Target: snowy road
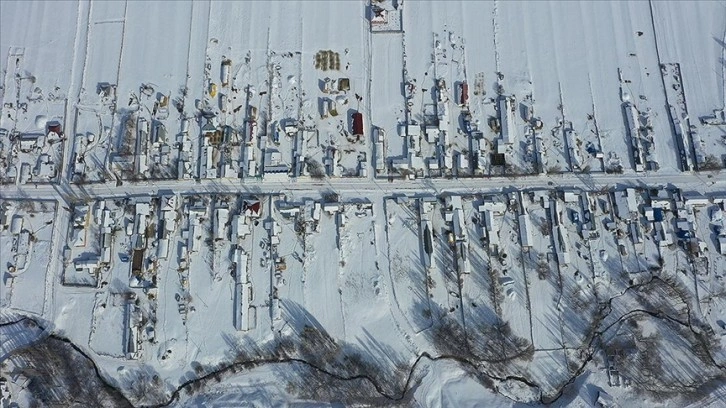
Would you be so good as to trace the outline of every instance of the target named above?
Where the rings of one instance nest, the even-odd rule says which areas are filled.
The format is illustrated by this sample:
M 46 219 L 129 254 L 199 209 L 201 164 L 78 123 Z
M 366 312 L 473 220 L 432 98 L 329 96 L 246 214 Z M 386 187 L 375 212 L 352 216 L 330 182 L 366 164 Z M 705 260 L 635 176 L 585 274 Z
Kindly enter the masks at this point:
M 366 197 L 373 195 L 391 195 L 401 193 L 480 193 L 543 188 L 575 188 L 587 191 L 597 191 L 618 186 L 655 186 L 672 184 L 686 192 L 693 190 L 705 193 L 726 190 L 726 178 L 714 172 L 694 173 L 656 173 L 637 177 L 633 174 L 596 174 L 578 175 L 566 174 L 538 175 L 510 178 L 432 179 L 402 180 L 329 179 L 325 180 L 300 180 L 287 182 L 269 181 L 243 181 L 232 179 L 221 179 L 193 181 L 183 180 L 165 180 L 126 182 L 118 188 L 114 182 L 81 185 L 71 184 L 52 185 L 48 184 L 4 186 L 0 194 L 0 198 L 13 199 L 76 201 L 99 197 L 151 196 L 159 194 L 203 194 L 226 193 L 275 194 L 289 192 L 306 192 L 333 191 L 351 196 Z

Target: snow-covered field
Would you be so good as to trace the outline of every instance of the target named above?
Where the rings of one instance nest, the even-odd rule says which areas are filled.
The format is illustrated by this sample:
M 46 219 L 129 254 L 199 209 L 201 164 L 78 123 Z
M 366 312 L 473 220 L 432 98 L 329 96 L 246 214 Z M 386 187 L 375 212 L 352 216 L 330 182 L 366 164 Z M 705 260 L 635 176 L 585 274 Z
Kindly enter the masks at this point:
M 515 406 L 522 403 L 562 406 L 717 405 L 726 398 L 726 206 L 726 62 L 726 6 L 725 2 L 504 2 L 383 0 L 239 2 L 211 1 L 77 1 L 0 1 L 0 404 L 232 406 L 252 405 L 455 406 Z M 92 389 L 73 395 L 85 375 Z

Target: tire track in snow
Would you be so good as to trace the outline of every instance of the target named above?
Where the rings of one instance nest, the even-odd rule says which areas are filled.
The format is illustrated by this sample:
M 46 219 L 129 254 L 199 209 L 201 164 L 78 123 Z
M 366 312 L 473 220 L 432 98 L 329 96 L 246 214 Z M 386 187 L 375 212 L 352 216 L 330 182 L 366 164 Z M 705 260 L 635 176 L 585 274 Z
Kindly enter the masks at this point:
M 368 156 L 368 162 L 375 160 L 375 153 L 381 154 L 381 152 L 376 152 L 373 138 L 372 109 L 371 100 L 372 102 L 372 91 L 371 91 L 373 79 L 372 72 L 372 64 L 373 57 L 372 52 L 373 34 L 370 23 L 364 19 L 363 23 L 367 28 L 367 35 L 363 42 L 363 56 L 366 62 L 363 66 L 365 71 L 365 78 L 369 78 L 365 83 L 365 89 L 364 93 L 365 97 L 364 107 L 365 113 L 364 117 L 367 127 L 370 131 L 370 135 L 367 139 L 368 147 L 366 151 Z M 374 167 L 369 173 L 367 178 L 372 181 L 376 175 L 376 171 Z M 405 65 L 405 59 L 402 54 L 402 56 Z M 405 84 L 405 76 L 403 80 Z M 404 50 L 405 53 L 405 45 Z
M 722 104 L 723 102 L 722 108 L 726 110 L 726 26 L 722 36 L 721 53 L 721 57 L 722 79 Z
M 601 153 L 603 150 L 602 140 L 601 138 L 597 118 L 598 114 L 594 96 L 594 90 L 592 86 L 592 81 L 590 73 L 588 71 L 588 82 L 592 107 L 592 117 L 595 134 L 598 142 L 598 149 Z M 599 159 L 600 167 L 600 171 L 605 171 L 604 159 Z
M 391 311 L 392 320 L 396 329 L 403 339 L 410 345 L 412 350 L 419 352 L 419 348 L 411 339 L 405 330 L 402 329 L 399 320 L 400 318 L 407 322 L 416 333 L 416 331 L 406 317 L 402 310 L 396 294 L 395 283 L 391 271 L 391 253 L 390 238 L 388 220 L 388 211 L 387 200 L 384 196 L 383 201 L 383 210 L 385 234 L 386 249 L 386 257 L 388 261 L 388 266 L 387 270 L 391 285 L 391 293 L 393 296 L 393 303 L 386 292 L 386 300 Z M 394 311 L 398 311 L 399 316 L 394 315 Z
M 121 42 L 118 61 L 116 79 L 115 84 L 118 85 L 120 78 L 124 44 L 126 24 L 128 8 L 128 0 L 124 2 L 124 16 L 122 20 Z M 109 174 L 112 174 L 109 161 L 111 149 L 109 147 L 105 150 L 104 165 L 107 166 L 103 169 Z M 113 113 L 111 120 L 110 129 L 114 130 L 117 115 Z M 85 76 L 85 62 L 84 64 L 84 78 Z M 89 18 L 89 26 L 91 24 Z M 109 143 L 111 140 L 109 138 Z M 88 41 L 87 44 L 88 47 Z
M 165 402 L 149 406 L 158 407 L 168 406 L 180 400 L 181 391 L 194 384 L 205 384 L 211 379 L 216 379 L 222 374 L 242 368 L 249 369 L 269 364 L 278 364 L 299 363 L 319 372 L 343 381 L 364 380 L 371 384 L 382 397 L 394 401 L 402 401 L 416 387 L 412 385 L 412 381 L 417 381 L 414 375 L 420 363 L 424 360 L 432 361 L 449 360 L 470 368 L 476 372 L 493 380 L 503 382 L 514 380 L 541 391 L 540 385 L 525 377 L 517 375 L 497 376 L 484 371 L 486 362 L 455 355 L 439 354 L 432 355 L 427 350 L 417 354 L 417 358 L 410 366 L 404 386 L 394 394 L 388 394 L 376 380 L 364 374 L 360 374 L 351 376 L 327 370 L 301 358 L 272 356 L 246 361 L 230 363 L 216 370 L 186 381 L 178 386 Z M 632 310 L 618 317 L 614 322 L 602 327 L 603 322 L 613 312 L 612 301 L 633 289 L 650 284 L 654 280 L 663 280 L 653 275 L 649 281 L 631 286 L 618 295 L 611 297 L 599 311 L 599 317 L 596 327 L 600 330 L 595 330 L 586 342 L 587 355 L 566 381 L 557 387 L 554 393 L 546 394 L 540 392 L 539 403 L 548 405 L 555 403 L 564 395 L 566 389 L 582 375 L 598 351 L 597 345 L 605 333 L 625 320 L 637 315 L 647 315 L 656 319 L 670 321 L 688 329 L 695 335 L 699 335 L 699 330 L 694 329 L 691 316 L 692 310 L 686 301 L 688 320 L 684 321 L 659 311 L 653 311 L 640 308 Z M 49 333 L 48 337 L 63 341 L 90 361 L 97 377 L 104 384 L 120 392 L 120 388 L 108 381 L 102 374 L 97 364 L 89 355 L 67 338 L 59 334 Z M 47 331 L 36 318 L 24 316 L 14 321 L 0 323 L 0 327 L 8 326 L 27 320 L 35 323 L 40 330 Z M 707 351 L 711 364 L 721 370 L 726 370 L 724 366 L 717 362 L 711 353 Z M 701 344 L 705 340 L 696 338 Z M 691 386 L 695 391 L 699 387 Z M 15 350 L 24 350 L 25 347 Z
M 559 109 L 561 116 L 561 122 L 557 129 L 557 131 L 561 138 L 560 143 L 562 143 L 562 152 L 565 159 L 566 168 L 566 172 L 573 172 L 573 166 L 570 148 L 568 139 L 565 135 L 567 124 L 567 117 L 566 119 L 564 100 L 562 88 L 562 82 L 559 73 L 557 69 L 559 97 Z
M 190 67 L 192 48 L 192 37 L 194 16 L 195 2 L 191 2 L 191 8 L 188 25 L 189 33 L 187 41 L 188 41 L 188 45 L 186 63 L 186 72 L 184 86 L 184 91 L 188 90 L 190 75 Z M 183 112 L 182 116 L 186 114 Z M 184 101 L 181 103 L 185 104 Z
M 495 67 L 497 72 L 500 72 L 500 59 L 498 47 L 498 34 L 499 30 L 498 17 L 498 0 L 494 0 L 494 6 L 492 14 L 493 32 L 494 51 L 495 61 Z
M 656 28 L 654 12 L 652 0 L 648 1 L 650 19 L 653 36 L 653 41 L 659 70 L 658 75 L 661 81 L 661 89 L 663 93 L 664 100 L 668 106 L 671 103 L 668 99 L 667 87 L 664 76 L 661 70 L 663 64 L 659 50 L 658 43 L 658 37 Z M 674 147 L 670 153 L 677 155 L 680 149 L 676 147 L 680 145 L 680 144 L 675 133 L 672 129 L 672 125 L 674 118 L 672 117 L 670 109 L 666 108 L 666 115 L 668 119 L 669 126 L 668 132 L 671 136 L 671 142 Z M 684 165 L 680 160 L 677 160 L 677 168 L 682 171 L 687 170 Z M 643 85 L 641 81 L 641 91 Z M 683 137 L 687 137 L 685 134 Z
M 76 32 L 74 38 L 74 47 L 71 74 L 71 83 L 67 94 L 64 115 L 64 122 L 69 117 L 73 117 L 71 127 L 76 135 L 76 124 L 77 114 L 76 105 L 80 100 L 80 91 L 84 82 L 86 65 L 88 57 L 90 21 L 92 2 L 84 3 L 79 1 Z M 51 250 L 51 261 L 56 267 L 49 267 L 46 273 L 43 309 L 43 316 L 50 316 L 54 308 L 54 284 L 57 276 L 58 282 L 63 273 L 64 265 L 61 259 L 62 250 L 65 240 L 61 238 L 61 229 L 68 225 L 60 199 L 56 204 L 52 237 L 54 243 Z M 61 161 L 61 169 L 66 169 L 65 173 L 61 170 L 58 178 L 61 185 L 66 184 L 72 170 L 68 159 L 71 155 L 73 146 L 73 140 L 66 140 Z M 83 14 L 84 4 L 86 4 L 85 23 L 85 32 L 82 33 L 83 25 Z M 77 98 L 74 103 L 68 104 L 68 98 L 75 94 Z M 80 74 L 78 71 L 81 57 L 83 61 Z M 81 37 L 83 37 L 84 47 L 80 46 Z M 81 55 L 78 50 L 84 50 Z
M 79 1 L 76 33 L 74 39 L 74 47 L 72 61 L 71 83 L 67 95 L 66 100 L 75 95 L 75 101 L 70 104 L 66 104 L 65 117 L 74 117 L 70 126 L 73 130 L 73 135 L 76 135 L 77 123 L 77 116 L 76 105 L 80 103 L 80 91 L 85 80 L 85 75 L 88 57 L 90 24 L 92 8 L 92 3 L 90 0 L 87 5 L 85 28 L 85 32 L 81 35 L 82 25 L 82 11 L 84 3 Z M 65 152 L 63 157 L 62 168 L 65 169 L 65 178 L 70 179 L 72 170 L 69 162 L 66 167 L 65 161 L 69 158 L 74 144 L 70 141 L 66 141 Z M 83 59 L 80 72 L 78 70 L 79 58 Z M 83 36 L 84 46 L 80 47 L 80 36 Z M 79 54 L 79 50 L 83 50 L 83 54 Z M 71 116 L 71 110 L 74 112 Z M 63 177 L 58 178 L 63 179 Z

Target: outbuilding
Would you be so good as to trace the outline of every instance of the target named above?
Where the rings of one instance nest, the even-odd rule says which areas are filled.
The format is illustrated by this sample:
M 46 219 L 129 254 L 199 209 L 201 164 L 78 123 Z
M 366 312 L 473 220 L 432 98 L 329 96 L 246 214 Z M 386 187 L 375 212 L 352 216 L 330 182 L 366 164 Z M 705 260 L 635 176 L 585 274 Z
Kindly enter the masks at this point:
M 463 82 L 460 82 L 458 87 L 459 95 L 459 105 L 463 107 L 463 106 L 467 106 L 469 97 L 468 92 L 468 83 L 465 81 L 461 81 Z
M 11 225 L 11 232 L 14 236 L 15 235 L 19 234 L 22 230 L 24 218 L 20 216 L 15 216 L 12 218 Z
M 353 135 L 358 136 L 362 136 L 363 134 L 363 117 L 362 113 L 358 112 L 355 112 L 352 117 L 353 121 Z

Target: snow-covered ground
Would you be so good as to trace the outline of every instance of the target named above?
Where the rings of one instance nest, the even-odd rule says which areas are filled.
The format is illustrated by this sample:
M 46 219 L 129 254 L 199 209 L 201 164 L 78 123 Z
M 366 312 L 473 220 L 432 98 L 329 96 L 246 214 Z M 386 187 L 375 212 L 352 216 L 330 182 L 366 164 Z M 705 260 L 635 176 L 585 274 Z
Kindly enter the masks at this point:
M 514 406 L 520 403 L 567 405 L 717 405 L 724 397 L 726 314 L 726 177 L 726 116 L 726 6 L 721 2 L 420 2 L 396 0 L 240 2 L 204 1 L 152 2 L 79 0 L 71 2 L 0 2 L 0 307 L 0 402 L 68 405 L 82 375 L 91 375 L 93 390 L 75 396 L 88 405 L 291 405 Z

